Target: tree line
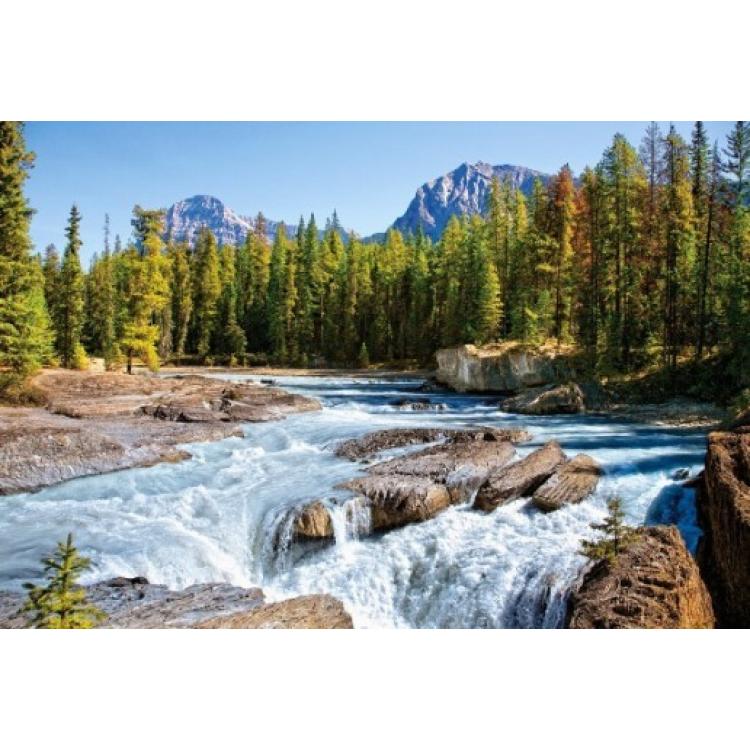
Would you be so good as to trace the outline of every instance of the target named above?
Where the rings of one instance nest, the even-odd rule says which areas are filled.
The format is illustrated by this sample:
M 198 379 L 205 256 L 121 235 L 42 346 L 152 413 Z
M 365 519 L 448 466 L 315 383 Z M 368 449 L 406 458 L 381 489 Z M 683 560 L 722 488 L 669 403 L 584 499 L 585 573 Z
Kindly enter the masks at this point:
M 50 245 L 41 258 L 32 256 L 28 232 L 29 211 L 21 189 L 32 157 L 25 152 L 20 125 L 2 124 L 2 200 L 0 211 L 0 284 L 14 293 L 0 302 L 0 355 L 11 368 L 55 353 L 63 367 L 84 367 L 87 353 L 104 357 L 110 367 L 129 367 L 138 359 L 153 368 L 166 359 L 191 355 L 203 362 L 245 363 L 259 354 L 280 365 L 367 365 L 370 361 L 429 360 L 439 346 L 509 340 L 577 346 L 592 372 L 626 371 L 657 363 L 673 369 L 681 358 L 727 352 L 736 371 L 744 368 L 750 327 L 750 236 L 748 216 L 750 153 L 750 123 L 737 122 L 723 144 L 710 144 L 704 123 L 696 122 L 688 143 L 671 127 L 664 133 L 652 122 L 638 148 L 617 133 L 599 162 L 576 178 L 567 164 L 548 180 L 537 179 L 529 196 L 508 182 L 493 180 L 483 216 L 452 217 L 436 242 L 420 231 L 406 237 L 392 228 L 381 242 L 365 242 L 342 231 L 335 214 L 321 237 L 314 215 L 291 229 L 281 224 L 271 242 L 261 213 L 243 244 L 220 246 L 209 229 L 201 230 L 192 246 L 164 236 L 164 212 L 134 207 L 132 242 L 111 245 L 107 220 L 102 248 L 85 274 L 80 264 L 80 213 L 71 209 L 62 256 Z

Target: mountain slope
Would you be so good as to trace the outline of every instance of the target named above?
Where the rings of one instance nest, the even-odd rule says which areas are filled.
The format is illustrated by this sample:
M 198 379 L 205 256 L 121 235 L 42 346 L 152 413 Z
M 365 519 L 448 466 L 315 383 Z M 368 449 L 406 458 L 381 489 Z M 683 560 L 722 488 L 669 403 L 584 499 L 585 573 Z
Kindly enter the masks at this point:
M 166 212 L 165 234 L 178 241 L 186 240 L 192 245 L 201 227 L 207 227 L 212 231 L 220 244 L 238 244 L 244 241 L 246 234 L 254 228 L 254 219 L 238 214 L 215 197 L 206 195 L 196 195 L 173 204 Z M 266 235 L 273 240 L 279 222 L 266 219 Z M 295 228 L 287 225 L 287 233 L 293 232 Z
M 404 214 L 393 223 L 392 227 L 406 234 L 415 232 L 421 223 L 424 233 L 436 240 L 452 215 L 472 215 L 484 212 L 493 176 L 497 176 L 500 180 L 509 179 L 514 187 L 519 187 L 526 195 L 530 194 L 534 179 L 539 177 L 546 181 L 547 175 L 525 167 L 505 164 L 494 166 L 481 161 L 475 164 L 464 163 L 452 171 L 421 186 Z

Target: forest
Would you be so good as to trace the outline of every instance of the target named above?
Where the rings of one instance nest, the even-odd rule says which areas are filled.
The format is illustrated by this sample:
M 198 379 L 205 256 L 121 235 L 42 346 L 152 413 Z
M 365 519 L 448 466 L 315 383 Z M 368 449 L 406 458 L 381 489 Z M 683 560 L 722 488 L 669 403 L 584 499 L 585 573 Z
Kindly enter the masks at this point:
M 111 239 L 107 219 L 102 244 L 86 272 L 81 266 L 80 210 L 71 207 L 62 254 L 52 244 L 41 254 L 34 253 L 28 233 L 32 213 L 22 190 L 35 156 L 26 150 L 21 123 L 2 122 L 0 130 L 0 362 L 6 382 L 47 362 L 82 369 L 90 356 L 103 357 L 108 368 L 128 368 L 138 361 L 152 369 L 169 360 L 236 365 L 263 362 L 293 366 L 367 366 L 375 362 L 428 364 L 437 348 L 464 343 L 515 341 L 574 347 L 592 376 L 658 366 L 669 372 L 683 362 L 720 358 L 732 383 L 744 386 L 750 324 L 750 123 L 737 121 L 724 143 L 710 143 L 704 123 L 696 122 L 688 143 L 672 127 L 664 133 L 652 122 L 637 147 L 616 133 L 598 163 L 576 176 L 566 164 L 548 180 L 537 179 L 529 196 L 496 178 L 483 216 L 453 217 L 435 243 L 420 231 L 409 237 L 390 229 L 382 242 L 365 242 L 342 230 L 335 215 L 321 235 L 313 215 L 292 228 L 281 225 L 271 242 L 261 213 L 243 244 L 219 246 L 211 231 L 202 230 L 192 247 L 164 235 L 164 211 L 134 207 L 132 240 Z

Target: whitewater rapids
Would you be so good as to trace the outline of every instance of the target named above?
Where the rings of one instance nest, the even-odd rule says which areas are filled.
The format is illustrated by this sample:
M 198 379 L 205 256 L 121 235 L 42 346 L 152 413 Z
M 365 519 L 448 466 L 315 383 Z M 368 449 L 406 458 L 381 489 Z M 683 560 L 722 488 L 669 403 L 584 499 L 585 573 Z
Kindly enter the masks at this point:
M 404 412 L 389 403 L 396 399 L 425 397 L 415 392 L 421 381 L 411 379 L 282 377 L 275 380 L 282 387 L 321 399 L 323 411 L 297 415 L 280 422 L 245 426 L 245 437 L 189 446 L 192 460 L 78 479 L 35 493 L 0 498 L 0 589 L 16 589 L 39 575 L 39 559 L 71 530 L 82 553 L 92 558 L 93 568 L 84 582 L 115 576 L 146 576 L 150 582 L 180 588 L 196 583 L 221 581 L 243 586 L 261 586 L 271 600 L 306 593 L 329 593 L 343 600 L 357 627 L 558 627 L 563 623 L 566 594 L 585 561 L 578 553 L 581 538 L 593 536 L 589 525 L 604 518 L 608 497 L 621 496 L 630 523 L 677 523 L 691 551 L 699 540 L 694 493 L 672 478 L 678 468 L 697 472 L 703 465 L 706 436 L 699 430 L 639 425 L 607 417 L 533 417 L 501 413 L 483 397 L 432 393 L 430 400 L 447 405 L 444 411 Z M 292 507 L 314 499 L 347 497 L 333 486 L 361 472 L 361 465 L 333 456 L 335 442 L 378 429 L 407 426 L 457 426 L 477 424 L 528 428 L 535 438 L 518 449 L 523 456 L 548 439 L 557 439 L 569 456 L 586 451 L 606 470 L 594 497 L 545 516 L 523 498 L 486 515 L 462 506 L 452 507 L 433 520 L 362 539 L 335 512 L 336 544 L 287 545 Z

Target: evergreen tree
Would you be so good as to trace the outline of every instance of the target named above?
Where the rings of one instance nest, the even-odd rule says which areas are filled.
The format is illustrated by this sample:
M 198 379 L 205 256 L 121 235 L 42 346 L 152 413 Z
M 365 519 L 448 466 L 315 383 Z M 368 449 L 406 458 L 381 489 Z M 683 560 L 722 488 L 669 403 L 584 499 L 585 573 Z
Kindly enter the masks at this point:
M 32 212 L 23 193 L 23 187 L 34 160 L 34 154 L 26 150 L 22 124 L 14 122 L 0 121 L 0 391 L 16 384 L 43 364 L 51 356 L 51 336 L 44 296 L 44 279 L 40 265 L 32 260 L 29 227 Z
M 82 242 L 80 238 L 80 225 L 81 217 L 77 207 L 74 203 L 70 212 L 66 233 L 67 242 L 63 257 L 60 278 L 58 304 L 58 309 L 53 318 L 59 327 L 57 331 L 58 352 L 62 366 L 68 368 L 76 366 L 80 356 L 81 336 L 84 320 L 84 297 L 85 285 L 79 255 Z
M 172 271 L 171 277 L 172 285 L 171 294 L 173 333 L 173 343 L 175 355 L 179 357 L 184 355 L 191 319 L 193 301 L 192 294 L 192 283 L 188 250 L 187 246 L 183 243 L 171 244 L 169 249 Z
M 214 234 L 205 227 L 199 234 L 196 244 L 192 277 L 193 285 L 193 347 L 200 357 L 205 358 L 210 354 L 212 341 L 214 340 L 219 300 L 221 293 L 221 285 L 218 250 Z
M 607 560 L 611 563 L 615 562 L 618 555 L 637 539 L 638 530 L 624 523 L 625 515 L 619 498 L 613 498 L 608 501 L 607 506 L 609 513 L 601 524 L 592 523 L 591 528 L 604 533 L 604 537 L 594 542 L 586 540 L 582 541 L 581 553 L 592 560 Z
M 286 286 L 287 244 L 285 227 L 282 223 L 278 225 L 271 253 L 267 299 L 267 317 L 269 328 L 269 338 L 272 355 L 280 362 L 285 362 L 287 355 L 287 335 L 288 331 L 287 308 L 285 296 Z
M 25 584 L 28 594 L 28 600 L 23 610 L 35 613 L 31 622 L 32 627 L 47 629 L 89 629 L 106 618 L 105 613 L 87 602 L 85 592 L 77 583 L 80 574 L 90 569 L 91 563 L 89 559 L 80 555 L 74 545 L 72 534 L 68 534 L 66 541 L 58 543 L 56 552 L 42 560 L 47 580 L 46 586 L 39 586 L 29 583 Z

